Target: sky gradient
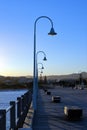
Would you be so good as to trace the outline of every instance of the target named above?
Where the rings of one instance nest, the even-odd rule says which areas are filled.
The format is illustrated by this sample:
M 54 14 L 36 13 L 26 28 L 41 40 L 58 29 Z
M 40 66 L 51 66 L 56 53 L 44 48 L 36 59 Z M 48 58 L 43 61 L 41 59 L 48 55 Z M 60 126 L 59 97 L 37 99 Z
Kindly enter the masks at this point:
M 34 35 L 34 23 L 36 19 L 40 16 L 47 16 L 51 18 L 54 24 L 54 28 L 58 35 L 54 36 L 49 36 L 47 35 L 50 30 L 50 24 L 48 20 L 46 19 L 40 19 L 37 23 L 36 38 L 37 52 L 39 51 L 43 51 L 45 52 L 47 57 L 47 61 L 46 62 L 42 60 L 44 55 L 40 54 L 38 56 L 38 62 L 39 62 L 43 63 L 44 68 L 43 75 L 60 75 L 74 73 L 78 73 L 83 71 L 87 71 L 87 53 L 86 55 L 87 49 L 87 0 L 0 0 L 0 75 L 9 76 L 20 76 L 33 75 L 33 54 L 34 38 L 33 33 Z

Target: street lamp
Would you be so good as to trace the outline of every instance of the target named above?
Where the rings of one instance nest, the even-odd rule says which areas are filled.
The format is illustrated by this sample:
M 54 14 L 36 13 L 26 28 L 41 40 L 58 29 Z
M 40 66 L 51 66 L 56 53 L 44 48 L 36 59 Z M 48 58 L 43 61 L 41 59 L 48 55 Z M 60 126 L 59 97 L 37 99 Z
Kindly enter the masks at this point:
M 38 54 L 42 53 L 44 56 L 43 61 L 47 61 L 46 55 L 44 51 L 38 51 L 36 54 L 36 71 L 37 77 L 36 75 L 37 85 L 37 90 L 38 88 L 38 64 L 42 64 L 43 63 L 38 63 Z M 43 68 L 43 65 L 42 66 Z
M 44 56 L 43 60 L 46 61 L 47 60 L 46 55 L 44 51 L 39 51 L 38 50 L 37 55 L 38 56 L 39 53 L 42 53 Z M 37 58 L 38 58 L 38 57 L 35 57 Z
M 49 33 L 48 34 L 48 35 L 52 35 L 52 36 L 57 34 L 54 30 L 53 26 L 53 22 L 52 21 L 49 17 L 45 16 L 41 16 L 37 18 L 34 23 L 34 63 L 33 76 L 33 108 L 36 112 L 37 106 L 36 107 L 37 102 L 37 98 L 36 100 L 37 96 L 37 95 L 36 91 L 37 93 L 36 88 L 36 84 L 37 80 L 36 82 L 37 77 L 37 73 L 36 70 L 37 72 L 36 68 L 37 70 L 36 66 L 37 62 L 36 64 L 36 24 L 39 19 L 44 18 L 48 19 L 50 21 L 51 25 L 51 29 Z
M 41 75 L 43 72 L 44 67 L 42 63 L 39 63 L 38 62 L 38 66 L 40 64 L 41 66 L 41 68 L 37 67 L 38 68 L 37 71 L 37 92 L 38 94 L 38 73 L 39 71 Z M 38 70 L 41 69 L 41 71 Z M 38 96 L 39 95 L 37 95 L 37 96 Z
M 37 90 L 38 88 L 38 69 L 41 69 L 41 73 L 43 73 L 43 71 L 42 71 L 44 68 L 42 63 L 41 63 L 38 63 L 37 66 Z M 38 68 L 38 65 L 40 64 L 41 66 L 41 68 Z
M 36 54 L 36 75 L 37 73 L 36 80 L 36 92 L 37 90 L 36 95 L 38 98 L 38 64 L 41 64 L 42 66 L 41 70 L 42 69 L 44 69 L 43 64 L 42 63 L 38 63 L 38 54 L 42 53 L 44 56 L 43 61 L 46 61 L 47 60 L 46 55 L 44 51 L 38 51 Z
M 41 69 L 40 73 L 39 82 L 41 83 L 43 78 L 42 77 L 43 71 Z
M 44 64 L 40 63 L 37 64 L 39 65 L 40 64 L 41 66 L 40 70 L 41 69 L 44 69 L 43 65 Z

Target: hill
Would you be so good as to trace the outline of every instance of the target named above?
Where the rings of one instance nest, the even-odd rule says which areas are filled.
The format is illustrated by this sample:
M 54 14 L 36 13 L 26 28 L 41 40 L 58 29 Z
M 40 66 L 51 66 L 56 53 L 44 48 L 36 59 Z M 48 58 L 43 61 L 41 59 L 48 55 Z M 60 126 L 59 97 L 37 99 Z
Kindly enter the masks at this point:
M 80 73 L 76 73 L 65 75 L 53 75 L 47 76 L 47 79 L 50 80 L 57 80 L 58 81 L 64 79 L 62 80 L 69 79 L 77 79 L 81 76 L 83 77 L 81 78 L 87 79 L 87 72 L 84 72 Z

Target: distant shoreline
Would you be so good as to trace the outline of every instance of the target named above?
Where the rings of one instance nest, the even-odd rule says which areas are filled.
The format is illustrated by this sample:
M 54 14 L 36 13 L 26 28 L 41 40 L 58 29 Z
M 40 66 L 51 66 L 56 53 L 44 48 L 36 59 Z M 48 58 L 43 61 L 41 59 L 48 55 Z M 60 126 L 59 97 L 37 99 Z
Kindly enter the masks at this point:
M 0 89 L 0 93 L 2 91 L 18 91 L 25 90 L 29 90 L 27 88 L 21 89 L 17 88 L 19 89 L 9 89 L 5 88 L 7 89 Z

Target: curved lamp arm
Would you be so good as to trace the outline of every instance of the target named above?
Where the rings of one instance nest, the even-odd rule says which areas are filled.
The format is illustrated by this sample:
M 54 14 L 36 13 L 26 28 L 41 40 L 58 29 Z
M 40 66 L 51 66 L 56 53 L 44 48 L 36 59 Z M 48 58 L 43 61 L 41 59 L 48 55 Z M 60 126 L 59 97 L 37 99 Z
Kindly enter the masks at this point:
M 42 65 L 42 68 L 39 69 L 44 69 L 43 64 L 41 63 L 37 63 Z
M 44 51 L 38 51 L 37 53 L 37 57 L 39 53 L 43 53 L 44 55 L 44 56 L 43 60 L 46 61 L 47 60 L 46 55 Z

